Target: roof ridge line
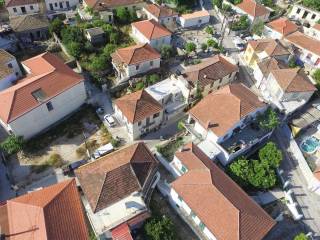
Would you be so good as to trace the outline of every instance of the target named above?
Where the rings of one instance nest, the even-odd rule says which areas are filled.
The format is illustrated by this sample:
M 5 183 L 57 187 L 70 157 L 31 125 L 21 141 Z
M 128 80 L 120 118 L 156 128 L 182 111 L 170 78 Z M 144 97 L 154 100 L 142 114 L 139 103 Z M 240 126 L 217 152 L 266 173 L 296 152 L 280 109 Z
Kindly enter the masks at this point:
M 103 182 L 101 186 L 101 188 L 99 192 L 99 195 L 95 204 L 93 212 L 95 213 L 97 208 L 97 206 L 100 200 L 104 184 L 105 184 L 107 178 L 107 174 L 110 172 L 105 172 L 104 174 L 104 178 Z

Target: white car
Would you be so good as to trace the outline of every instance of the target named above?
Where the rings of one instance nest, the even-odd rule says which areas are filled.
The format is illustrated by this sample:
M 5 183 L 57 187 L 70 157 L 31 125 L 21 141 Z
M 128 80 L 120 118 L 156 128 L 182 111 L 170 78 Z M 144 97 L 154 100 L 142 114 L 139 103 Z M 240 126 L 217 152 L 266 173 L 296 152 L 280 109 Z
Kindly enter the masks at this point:
M 107 123 L 109 127 L 112 127 L 116 125 L 114 118 L 109 114 L 108 114 L 104 116 L 104 119 Z

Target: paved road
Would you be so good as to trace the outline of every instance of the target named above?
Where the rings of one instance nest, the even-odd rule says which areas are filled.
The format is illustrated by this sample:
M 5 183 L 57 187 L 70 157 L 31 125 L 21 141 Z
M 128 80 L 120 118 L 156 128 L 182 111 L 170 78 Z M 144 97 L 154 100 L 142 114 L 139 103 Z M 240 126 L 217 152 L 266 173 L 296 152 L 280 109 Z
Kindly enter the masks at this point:
M 304 178 L 300 169 L 297 165 L 297 161 L 294 156 L 294 151 L 296 150 L 290 148 L 290 139 L 279 129 L 276 135 L 276 139 L 279 145 L 284 153 L 284 159 L 282 163 L 281 167 L 284 171 L 285 176 L 290 179 L 290 184 L 297 202 L 298 202 L 300 208 L 299 211 L 302 212 L 303 216 L 302 222 L 304 223 L 306 233 L 307 232 L 312 231 L 315 235 L 315 239 L 320 239 L 320 196 L 313 193 L 308 190 L 308 185 Z
M 1 156 L 0 158 L 0 202 L 10 199 L 16 196 L 16 195 L 15 191 L 11 189 L 11 184 L 7 176 L 7 169 L 3 162 Z M 1 150 L 0 153 L 1 155 Z

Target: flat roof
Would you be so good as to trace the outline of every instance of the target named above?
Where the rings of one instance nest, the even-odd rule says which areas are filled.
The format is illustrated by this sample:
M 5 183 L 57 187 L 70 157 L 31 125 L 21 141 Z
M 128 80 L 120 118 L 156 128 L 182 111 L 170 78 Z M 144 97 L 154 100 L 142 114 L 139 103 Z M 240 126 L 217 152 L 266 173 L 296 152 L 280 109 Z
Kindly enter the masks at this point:
M 181 89 L 177 86 L 176 81 L 176 80 L 169 78 L 152 85 L 145 89 L 152 97 L 158 101 L 171 94 L 175 94 L 181 92 Z

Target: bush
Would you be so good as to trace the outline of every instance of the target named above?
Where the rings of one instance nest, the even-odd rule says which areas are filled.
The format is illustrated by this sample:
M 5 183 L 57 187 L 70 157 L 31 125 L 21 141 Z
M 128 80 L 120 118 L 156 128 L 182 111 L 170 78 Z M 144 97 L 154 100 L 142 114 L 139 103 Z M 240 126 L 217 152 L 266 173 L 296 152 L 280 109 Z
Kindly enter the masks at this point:
M 152 75 L 147 75 L 146 80 L 148 84 L 148 85 L 152 85 L 156 83 L 160 80 L 160 78 L 158 74 L 150 74 Z
M 222 5 L 223 1 L 221 0 L 212 0 L 212 4 L 213 6 L 217 6 L 217 8 L 221 9 L 222 7 Z
M 260 161 L 266 165 L 270 166 L 272 168 L 277 168 L 279 167 L 282 160 L 283 159 L 282 152 L 279 150 L 274 142 L 268 142 L 264 147 L 259 150 L 259 157 Z
M 175 56 L 176 52 L 174 48 L 172 46 L 168 45 L 164 45 L 161 47 L 160 54 L 161 52 L 161 57 L 166 60 L 168 60 L 170 58 Z
M 296 60 L 294 56 L 290 58 L 288 64 L 288 65 L 290 68 L 294 68 L 297 67 Z
M 261 21 L 259 21 L 253 25 L 251 31 L 252 33 L 257 35 L 260 36 L 262 35 L 264 28 L 264 22 L 260 20 Z
M 206 43 L 202 43 L 201 46 L 201 48 L 203 52 L 207 50 L 208 47 Z
M 52 154 L 51 154 L 49 158 L 46 163 L 47 163 L 47 165 L 57 168 L 63 166 L 64 163 L 62 158 L 61 155 L 57 154 L 58 153 L 54 153 Z
M 22 150 L 24 146 L 24 142 L 25 144 L 23 137 L 21 136 L 10 135 L 0 144 L 0 148 L 8 154 L 14 154 Z
M 320 1 L 318 0 L 303 0 L 302 3 L 305 6 L 315 10 L 320 11 Z
M 175 228 L 173 223 L 172 220 L 165 216 L 161 217 L 163 218 L 156 219 L 158 218 L 153 218 L 146 223 L 144 227 L 146 233 L 148 237 L 148 239 L 153 240 L 177 240 Z
M 170 161 L 172 160 L 175 153 L 184 143 L 182 138 L 180 137 L 175 140 L 171 141 L 170 142 L 166 144 L 161 146 L 157 146 L 156 148 L 159 153 L 165 158 L 166 158 L 166 160 Z
M 266 111 L 266 112 L 259 116 L 258 118 L 259 126 L 264 129 L 268 130 L 272 130 L 278 126 L 280 122 L 277 114 L 273 109 L 269 107 Z
M 120 143 L 120 141 L 116 139 L 112 138 L 111 141 L 112 146 L 115 148 L 119 147 Z
M 185 128 L 184 124 L 182 120 L 180 120 L 177 125 L 177 127 L 179 131 L 183 131 Z
M 145 88 L 144 82 L 140 81 L 142 82 L 139 82 L 136 84 L 134 89 L 136 90 L 134 91 L 138 91 L 141 90 Z
M 195 52 L 196 50 L 196 44 L 192 42 L 187 42 L 185 45 L 185 49 L 188 54 L 192 53 L 190 52 Z
M 299 233 L 301 234 L 296 235 L 294 239 L 295 240 L 308 240 L 309 238 L 303 233 Z
M 52 33 L 55 33 L 59 36 L 57 37 L 61 37 L 61 32 L 64 26 L 64 25 L 61 19 L 59 18 L 55 18 L 54 20 L 50 22 L 49 27 L 49 31 L 52 35 Z
M 205 28 L 205 32 L 210 35 L 213 35 L 214 33 L 214 29 L 212 27 L 208 26 Z
M 312 76 L 314 79 L 316 83 L 316 84 L 318 87 L 319 89 L 320 83 L 320 69 L 319 69 L 315 70 L 315 71 L 312 75 Z
M 247 15 L 244 15 L 240 17 L 238 21 L 232 23 L 231 26 L 231 30 L 235 31 L 239 31 L 248 29 L 250 25 L 250 23 Z
M 214 40 L 213 39 L 210 39 L 208 40 L 207 41 L 208 48 L 209 47 L 217 48 L 218 47 L 218 43 Z

